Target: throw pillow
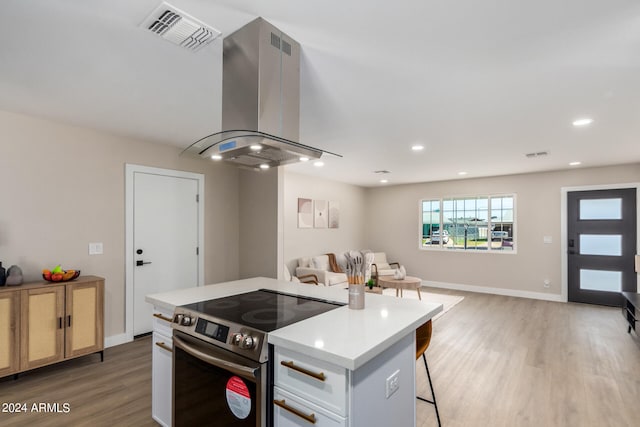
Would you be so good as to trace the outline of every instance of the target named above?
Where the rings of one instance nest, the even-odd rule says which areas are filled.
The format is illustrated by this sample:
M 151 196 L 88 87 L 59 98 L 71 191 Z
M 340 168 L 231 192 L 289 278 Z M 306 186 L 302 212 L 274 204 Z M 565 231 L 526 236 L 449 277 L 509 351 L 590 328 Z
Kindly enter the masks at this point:
M 313 264 L 313 268 L 328 271 L 329 269 L 329 260 L 327 255 L 323 255 L 321 256 L 313 257 L 312 260 Z

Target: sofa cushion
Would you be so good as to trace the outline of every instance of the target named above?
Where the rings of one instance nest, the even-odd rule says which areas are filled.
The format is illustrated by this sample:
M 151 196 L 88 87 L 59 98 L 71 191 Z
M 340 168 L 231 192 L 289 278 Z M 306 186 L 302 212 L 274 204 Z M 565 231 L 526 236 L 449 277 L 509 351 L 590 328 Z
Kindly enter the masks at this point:
M 312 258 L 310 257 L 303 257 L 298 259 L 298 267 L 307 268 L 313 268 L 312 262 Z
M 336 273 L 327 271 L 325 274 L 326 285 L 329 286 L 337 285 L 343 283 L 347 284 L 348 280 L 347 277 L 345 273 Z
M 328 255 L 321 255 L 312 258 L 312 263 L 313 263 L 312 267 L 317 269 L 329 271 L 330 270 L 329 265 L 329 259 Z

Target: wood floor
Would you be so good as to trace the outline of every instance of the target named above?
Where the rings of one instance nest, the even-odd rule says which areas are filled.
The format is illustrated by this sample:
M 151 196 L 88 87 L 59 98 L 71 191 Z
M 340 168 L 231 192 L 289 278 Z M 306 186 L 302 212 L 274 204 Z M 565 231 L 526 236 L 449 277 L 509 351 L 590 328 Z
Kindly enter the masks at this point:
M 434 323 L 434 334 L 427 354 L 443 426 L 563 426 L 640 426 L 640 341 L 634 334 L 628 335 L 623 317 L 618 309 L 576 304 L 566 304 L 507 297 L 431 289 L 431 291 L 464 295 L 465 299 Z M 100 363 L 98 354 L 25 373 L 15 382 L 11 377 L 0 379 L 0 403 L 13 402 L 32 404 L 39 403 L 69 403 L 70 413 L 0 414 L 0 426 L 143 426 L 157 426 L 151 418 L 151 339 L 147 337 L 128 344 L 106 349 L 104 363 Z M 437 426 L 433 405 L 417 401 L 417 427 Z M 422 360 L 416 365 L 419 395 L 429 397 L 429 392 Z
M 158 425 L 151 417 L 151 336 L 127 344 L 106 349 L 104 362 L 100 363 L 100 356 L 96 354 L 27 372 L 14 381 L 12 376 L 0 379 L 0 403 L 26 403 L 29 411 L 34 403 L 58 403 L 62 412 L 64 403 L 68 403 L 70 408 L 68 413 L 0 413 L 0 427 L 26 426 L 68 427 L 131 426 L 141 427 Z
M 605 426 L 640 426 L 640 344 L 637 336 L 628 334 L 620 309 L 572 303 L 568 304 L 482 294 L 451 292 L 465 296 L 465 300 L 434 322 L 432 342 L 426 353 L 438 403 L 442 425 L 447 427 L 464 426 L 560 426 L 564 427 Z M 437 426 L 434 409 L 430 404 L 417 401 L 417 427 Z M 421 396 L 430 396 L 424 364 L 417 364 L 418 392 Z

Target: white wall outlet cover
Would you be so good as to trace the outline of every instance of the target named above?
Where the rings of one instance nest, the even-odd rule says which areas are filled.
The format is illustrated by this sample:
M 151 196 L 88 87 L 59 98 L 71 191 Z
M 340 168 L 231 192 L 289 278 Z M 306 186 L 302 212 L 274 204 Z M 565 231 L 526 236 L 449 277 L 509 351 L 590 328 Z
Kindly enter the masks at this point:
M 385 392 L 386 398 L 388 398 L 399 389 L 399 370 L 397 370 L 386 379 L 386 383 Z
M 544 244 L 551 244 L 553 240 L 552 237 L 553 236 L 544 236 L 543 238 Z
M 104 243 L 101 242 L 97 243 L 89 243 L 89 255 L 92 255 L 103 254 L 103 244 Z

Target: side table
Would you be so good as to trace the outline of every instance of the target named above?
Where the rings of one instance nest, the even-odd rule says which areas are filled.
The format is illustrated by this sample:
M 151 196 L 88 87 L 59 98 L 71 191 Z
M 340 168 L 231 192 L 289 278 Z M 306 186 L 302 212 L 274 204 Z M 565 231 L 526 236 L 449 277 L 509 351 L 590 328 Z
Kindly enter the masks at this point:
M 404 289 L 415 290 L 417 291 L 419 299 L 421 300 L 420 288 L 422 283 L 422 279 L 415 277 L 407 276 L 403 279 L 396 279 L 392 276 L 378 276 L 378 285 L 382 288 L 396 288 L 396 298 L 399 294 L 401 298 L 403 296 L 402 292 Z

